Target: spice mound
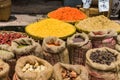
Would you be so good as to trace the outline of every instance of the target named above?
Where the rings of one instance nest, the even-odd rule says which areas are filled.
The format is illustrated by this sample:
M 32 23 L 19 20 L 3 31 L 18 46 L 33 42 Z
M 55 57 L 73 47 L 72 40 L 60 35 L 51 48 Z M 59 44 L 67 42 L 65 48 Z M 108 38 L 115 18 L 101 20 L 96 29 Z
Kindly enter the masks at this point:
M 90 56 L 90 58 L 92 61 L 97 63 L 110 65 L 112 61 L 113 62 L 116 61 L 116 57 L 118 56 L 108 51 L 104 51 L 96 50 L 97 51 L 93 52 L 92 53 Z
M 85 19 L 86 17 L 86 15 L 82 12 L 76 8 L 68 7 L 60 7 L 62 8 L 58 8 L 58 9 L 53 11 L 48 14 L 48 17 L 61 20 L 67 22 L 73 22 L 78 21 L 82 19 Z
M 40 72 L 46 69 L 47 68 L 43 65 L 40 65 L 40 64 L 36 62 L 34 65 L 28 63 L 24 66 L 22 70 L 23 72 L 30 71 L 36 72 Z
M 32 36 L 40 39 L 43 38 L 50 36 L 53 36 L 61 38 L 66 38 L 68 36 L 72 35 L 76 30 L 74 26 L 70 24 L 66 23 L 56 19 L 52 19 L 48 18 L 50 19 L 45 19 L 35 23 L 31 24 L 26 27 L 26 32 L 30 35 Z
M 88 18 L 78 22 L 76 25 L 76 28 L 81 31 L 81 30 L 84 31 L 90 32 L 91 31 L 98 31 L 109 30 L 113 30 L 119 32 L 120 30 L 120 26 L 117 22 L 116 24 L 115 22 L 110 20 L 106 17 L 102 15 L 94 17 L 92 17 Z

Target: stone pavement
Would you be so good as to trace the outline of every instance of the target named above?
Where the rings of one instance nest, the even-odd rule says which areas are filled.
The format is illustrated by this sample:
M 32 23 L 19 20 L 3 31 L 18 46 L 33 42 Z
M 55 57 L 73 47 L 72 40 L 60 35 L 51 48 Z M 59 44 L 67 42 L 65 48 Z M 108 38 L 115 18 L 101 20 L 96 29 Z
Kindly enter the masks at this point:
M 25 26 L 31 23 L 35 22 L 44 18 L 46 18 L 46 15 L 35 15 L 21 14 L 12 14 L 9 20 L 9 21 L 4 22 L 0 22 L 0 27 L 13 26 Z

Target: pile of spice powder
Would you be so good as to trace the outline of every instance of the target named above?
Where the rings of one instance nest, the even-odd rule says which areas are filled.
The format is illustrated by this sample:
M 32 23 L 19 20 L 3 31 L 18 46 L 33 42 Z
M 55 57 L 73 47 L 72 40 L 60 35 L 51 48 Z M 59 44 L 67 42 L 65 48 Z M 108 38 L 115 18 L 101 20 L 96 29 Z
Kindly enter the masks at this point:
M 71 34 L 75 33 L 76 30 L 74 26 L 68 23 L 66 23 L 62 21 L 56 19 L 48 18 L 49 19 L 45 19 L 41 20 L 38 22 L 33 23 L 29 25 L 25 28 L 26 32 L 30 35 L 37 38 L 44 38 L 49 36 L 53 36 L 61 38 L 66 38 L 68 36 L 73 35 Z
M 82 19 L 85 19 L 87 16 L 82 12 L 76 8 L 68 7 L 60 7 L 62 8 L 58 8 L 58 9 L 53 11 L 48 14 L 48 17 L 57 19 L 67 22 L 73 22 L 78 21 Z

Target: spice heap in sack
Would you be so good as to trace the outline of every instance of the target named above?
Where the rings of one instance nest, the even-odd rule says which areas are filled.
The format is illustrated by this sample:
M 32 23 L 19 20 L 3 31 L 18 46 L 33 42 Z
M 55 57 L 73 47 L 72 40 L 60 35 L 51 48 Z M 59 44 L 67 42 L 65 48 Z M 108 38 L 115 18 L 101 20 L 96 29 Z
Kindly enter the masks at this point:
M 88 74 L 87 70 L 84 66 L 80 65 L 74 65 L 68 64 L 58 63 L 54 65 L 53 79 L 54 80 L 90 80 L 88 78 Z
M 62 21 L 56 19 L 48 18 L 49 19 L 45 19 L 38 21 L 40 22 L 33 23 L 29 25 L 25 28 L 26 32 L 31 36 L 35 38 L 42 39 L 49 36 L 53 36 L 61 38 L 66 38 L 66 37 L 71 35 L 75 33 L 76 29 L 74 26 L 68 23 L 66 23 Z
M 119 63 L 120 59 L 120 53 L 115 50 L 114 50 L 110 48 L 105 47 L 101 48 L 98 48 L 92 49 L 88 51 L 87 50 L 86 57 L 86 66 L 88 69 L 90 76 L 90 80 L 118 80 L 118 76 L 117 73 L 119 69 L 118 66 L 120 62 Z
M 53 65 L 58 62 L 69 63 L 69 56 L 68 51 L 65 44 L 65 40 L 64 42 L 63 40 L 56 37 L 48 37 L 44 39 L 43 42 L 42 47 L 43 51 L 44 59 L 51 63 Z
M 89 33 L 90 38 L 92 42 L 93 48 L 107 47 L 112 48 L 114 49 L 116 44 L 116 42 L 117 32 L 116 32 L 112 30 L 109 30 L 105 31 L 94 31 Z
M 0 44 L 6 44 L 11 45 L 11 41 L 13 41 L 15 39 L 26 37 L 28 36 L 24 33 L 11 31 L 0 31 Z
M 11 46 L 12 51 L 15 53 L 17 59 L 22 56 L 30 55 L 34 55 L 40 57 L 42 56 L 40 55 L 42 50 L 41 49 L 41 45 L 33 40 L 34 39 L 28 38 L 18 38 L 20 39 L 16 39 L 12 41 Z
M 48 17 L 60 20 L 67 22 L 74 22 L 78 21 L 82 19 L 85 19 L 87 16 L 82 12 L 78 9 L 77 8 L 69 7 L 60 7 L 62 8 L 58 8 L 58 9 L 53 11 L 49 13 L 48 12 Z
M 102 15 L 98 16 L 92 17 L 90 17 L 86 19 L 80 21 L 75 25 L 78 30 L 81 31 L 81 30 L 84 31 L 89 32 L 94 31 L 98 31 L 107 30 L 111 29 L 117 32 L 120 32 L 120 25 L 114 21 L 113 21 Z
M 9 45 L 5 44 L 4 45 L 0 45 L 0 59 L 1 59 L 7 63 L 8 63 L 10 67 L 9 76 L 11 79 L 15 71 L 14 69 L 15 67 L 16 61 L 14 53 L 12 52 Z
M 0 59 L 0 80 L 10 80 L 8 75 L 9 71 L 9 65 Z
M 49 80 L 51 77 L 53 72 L 53 68 L 52 65 L 51 65 L 46 61 L 40 58 L 30 55 L 31 56 L 25 56 L 18 59 L 15 69 L 16 74 L 14 76 L 13 80 Z
M 70 58 L 70 62 L 73 64 L 80 64 L 85 65 L 85 57 L 87 50 L 91 49 L 92 47 L 91 41 L 89 39 L 88 35 L 84 33 L 78 33 L 74 34 L 71 38 L 70 36 L 67 40 L 67 45 L 69 53 Z

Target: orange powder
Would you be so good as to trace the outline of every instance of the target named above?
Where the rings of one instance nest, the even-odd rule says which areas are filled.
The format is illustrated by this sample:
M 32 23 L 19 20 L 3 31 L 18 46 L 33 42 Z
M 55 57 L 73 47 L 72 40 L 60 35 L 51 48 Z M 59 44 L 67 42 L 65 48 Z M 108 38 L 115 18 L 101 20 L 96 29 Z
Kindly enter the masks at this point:
M 48 17 L 57 19 L 62 20 L 67 22 L 72 21 L 77 21 L 83 19 L 87 18 L 86 17 L 86 15 L 82 12 L 76 8 L 68 7 L 63 7 L 59 8 L 57 10 L 53 11 L 48 14 Z

